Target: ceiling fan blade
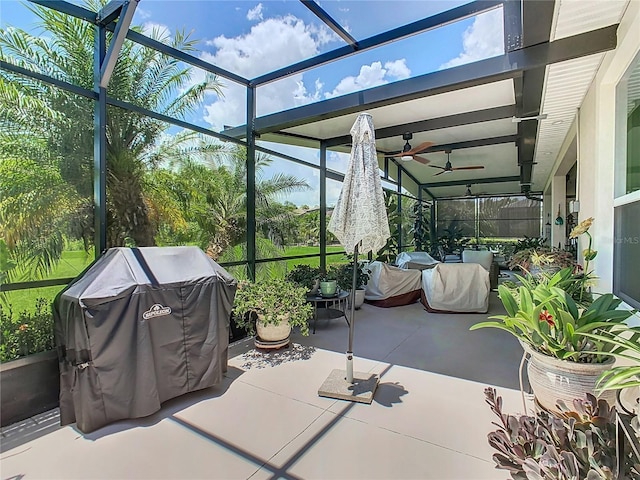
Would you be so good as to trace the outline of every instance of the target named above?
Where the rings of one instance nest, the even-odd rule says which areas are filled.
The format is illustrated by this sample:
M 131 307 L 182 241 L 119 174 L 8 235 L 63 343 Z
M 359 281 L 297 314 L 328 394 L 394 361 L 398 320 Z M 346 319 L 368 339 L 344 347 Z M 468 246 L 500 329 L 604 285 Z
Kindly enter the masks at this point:
M 413 155 L 413 160 L 426 165 L 427 164 L 431 161 L 423 157 L 421 157 L 417 155 Z
M 440 172 L 435 174 L 434 176 L 437 176 L 443 174 L 447 172 L 448 171 L 444 170 Z
M 424 142 L 417 146 L 406 151 L 400 152 L 389 156 L 396 157 L 409 156 L 413 156 L 420 153 L 425 150 L 431 146 L 436 145 L 432 142 Z
M 452 170 L 468 170 L 479 169 L 483 169 L 486 167 L 482 166 L 468 166 L 464 167 L 453 167 Z
M 429 167 L 436 168 L 443 170 L 443 171 L 446 170 L 445 168 L 437 165 L 428 165 Z
M 403 153 L 406 155 L 413 155 L 421 153 L 428 148 L 434 145 L 436 145 L 432 142 L 424 142 L 406 152 Z

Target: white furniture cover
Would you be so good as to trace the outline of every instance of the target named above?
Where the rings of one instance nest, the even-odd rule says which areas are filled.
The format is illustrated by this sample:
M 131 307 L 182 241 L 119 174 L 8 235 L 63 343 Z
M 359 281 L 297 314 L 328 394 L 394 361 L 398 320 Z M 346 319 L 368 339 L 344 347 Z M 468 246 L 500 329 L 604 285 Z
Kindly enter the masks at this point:
M 421 271 L 422 279 L 423 302 L 428 311 L 443 312 L 473 312 L 486 313 L 488 309 L 490 287 L 489 272 L 480 265 L 473 263 L 440 263 L 433 268 Z
M 489 272 L 493 261 L 494 257 L 493 252 L 486 250 L 464 250 L 462 253 L 462 263 L 476 263 L 482 265 Z
M 397 256 L 396 261 L 396 265 L 401 268 L 409 268 L 409 263 L 413 264 L 426 265 L 428 266 L 436 264 L 440 262 L 432 257 L 426 252 L 402 252 Z
M 418 270 L 407 270 L 392 266 L 382 262 L 375 261 L 370 263 L 368 267 L 371 272 L 370 278 L 366 286 L 365 296 L 365 300 L 370 303 L 380 306 L 394 306 L 403 305 L 415 302 L 419 297 L 421 289 L 421 272 Z

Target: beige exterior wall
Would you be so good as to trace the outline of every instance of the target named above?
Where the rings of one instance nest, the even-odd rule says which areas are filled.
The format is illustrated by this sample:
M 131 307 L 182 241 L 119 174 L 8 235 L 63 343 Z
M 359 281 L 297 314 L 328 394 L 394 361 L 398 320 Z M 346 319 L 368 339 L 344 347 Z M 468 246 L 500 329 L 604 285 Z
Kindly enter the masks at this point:
M 594 239 L 593 248 L 599 252 L 594 262 L 594 271 L 599 278 L 596 290 L 602 292 L 611 292 L 613 288 L 614 203 L 626 200 L 615 197 L 616 187 L 616 87 L 640 50 L 640 0 L 631 0 L 618 29 L 618 47 L 614 51 L 607 53 L 580 109 L 577 126 L 578 142 L 578 198 L 580 202 L 579 221 L 592 216 L 596 220 L 590 231 Z M 587 247 L 587 236 L 582 236 L 579 251 Z

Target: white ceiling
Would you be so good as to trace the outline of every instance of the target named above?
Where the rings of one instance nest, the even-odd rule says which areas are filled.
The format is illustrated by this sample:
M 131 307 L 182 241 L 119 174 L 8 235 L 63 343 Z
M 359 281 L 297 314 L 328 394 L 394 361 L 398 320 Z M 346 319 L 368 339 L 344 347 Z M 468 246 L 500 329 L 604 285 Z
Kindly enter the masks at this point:
M 482 85 L 386 106 L 367 110 L 372 116 L 376 129 L 430 119 L 499 106 L 510 105 L 515 103 L 513 80 L 508 79 L 501 81 Z M 353 114 L 294 127 L 283 131 L 316 138 L 326 139 L 345 135 L 349 132 L 358 114 Z M 403 142 L 400 146 L 389 148 L 389 150 L 398 150 L 402 148 Z M 377 147 L 385 150 L 377 141 Z M 415 144 L 421 143 L 419 139 Z

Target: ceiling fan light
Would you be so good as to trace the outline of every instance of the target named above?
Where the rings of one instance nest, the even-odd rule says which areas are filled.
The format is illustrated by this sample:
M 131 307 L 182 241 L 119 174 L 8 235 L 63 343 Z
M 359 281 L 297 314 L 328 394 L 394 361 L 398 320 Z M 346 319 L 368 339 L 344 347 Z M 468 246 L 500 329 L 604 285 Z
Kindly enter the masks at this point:
M 408 156 L 404 155 L 400 157 L 400 160 L 404 162 L 408 162 L 413 160 L 413 158 L 412 156 Z

